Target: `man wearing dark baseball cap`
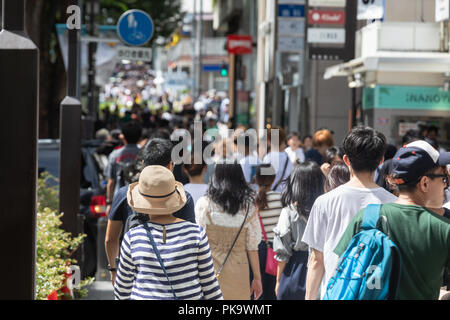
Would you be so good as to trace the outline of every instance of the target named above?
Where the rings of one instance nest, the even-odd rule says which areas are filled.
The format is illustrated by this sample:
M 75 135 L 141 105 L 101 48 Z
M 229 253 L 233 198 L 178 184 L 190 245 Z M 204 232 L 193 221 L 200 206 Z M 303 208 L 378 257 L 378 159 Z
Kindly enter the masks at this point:
M 444 191 L 448 185 L 448 173 L 445 166 L 450 163 L 450 152 L 440 154 L 427 141 L 420 140 L 411 143 L 399 149 L 393 159 L 393 167 L 392 176 L 398 187 L 400 194 L 396 203 L 383 204 L 379 215 L 386 216 L 389 229 L 389 234 L 384 223 L 380 225 L 380 229 L 390 237 L 400 250 L 402 263 L 399 287 L 397 293 L 397 299 L 418 300 L 416 299 L 434 300 L 438 299 L 445 267 L 450 268 L 450 220 L 428 209 L 432 204 L 444 202 Z M 334 252 L 340 256 L 344 253 L 353 236 L 361 231 L 364 209 L 357 214 L 349 225 Z

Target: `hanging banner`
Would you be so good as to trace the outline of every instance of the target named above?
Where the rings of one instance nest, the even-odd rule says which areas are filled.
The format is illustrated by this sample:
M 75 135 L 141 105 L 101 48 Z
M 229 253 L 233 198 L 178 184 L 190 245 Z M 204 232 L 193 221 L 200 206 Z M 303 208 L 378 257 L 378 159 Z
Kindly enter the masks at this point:
M 435 0 L 435 21 L 438 22 L 449 20 L 450 16 L 450 0 Z
M 384 15 L 384 0 L 358 0 L 357 15 L 357 20 L 365 20 L 382 19 Z

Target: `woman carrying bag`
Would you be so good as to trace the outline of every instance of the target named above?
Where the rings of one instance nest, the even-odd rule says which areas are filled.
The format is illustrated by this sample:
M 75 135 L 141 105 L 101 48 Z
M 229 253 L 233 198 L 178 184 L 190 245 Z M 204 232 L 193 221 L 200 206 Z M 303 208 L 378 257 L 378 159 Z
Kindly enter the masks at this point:
M 259 245 L 259 258 L 263 289 L 263 293 L 259 300 L 276 300 L 275 290 L 278 261 L 274 259 L 273 243 L 274 235 L 273 230 L 276 226 L 282 209 L 281 196 L 281 192 L 270 191 L 275 180 L 276 173 L 273 167 L 269 164 L 262 164 L 256 167 L 255 174 L 255 182 L 258 187 L 258 192 L 256 198 L 256 202 L 262 230 L 263 238 Z
M 139 181 L 130 185 L 127 194 L 127 199 L 129 206 L 137 212 L 149 215 L 149 221 L 130 230 L 126 233 L 122 242 L 120 254 L 120 260 L 114 287 L 114 292 L 116 300 L 169 300 L 176 299 L 189 300 L 212 299 L 223 299 L 215 274 L 207 236 L 203 228 L 193 223 L 172 216 L 186 204 L 186 196 L 182 184 L 176 181 L 171 171 L 163 166 L 146 166 L 140 174 Z
M 279 261 L 278 265 L 276 285 L 275 289 L 278 300 L 304 300 L 306 289 L 306 280 L 308 256 L 308 246 L 301 241 L 306 226 L 309 213 L 313 204 L 317 197 L 324 193 L 324 176 L 318 164 L 309 160 L 305 162 L 298 164 L 290 176 L 286 188 L 282 194 L 282 202 L 283 206 L 278 223 L 274 231 L 274 243 L 275 259 Z
M 216 274 L 225 300 L 249 300 L 253 293 L 257 300 L 262 292 L 261 277 L 258 256 L 258 246 L 261 240 L 261 228 L 254 202 L 254 192 L 247 184 L 240 165 L 236 163 L 230 164 L 217 163 L 209 187 L 207 195 L 199 199 L 195 208 L 197 223 L 205 229 L 208 236 Z M 253 282 L 250 285 L 249 266 L 254 274 Z

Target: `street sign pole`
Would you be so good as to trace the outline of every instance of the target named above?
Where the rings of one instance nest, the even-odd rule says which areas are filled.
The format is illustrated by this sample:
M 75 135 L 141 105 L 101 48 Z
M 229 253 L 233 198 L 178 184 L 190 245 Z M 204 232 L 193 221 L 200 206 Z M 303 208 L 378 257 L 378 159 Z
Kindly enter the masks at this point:
M 230 53 L 229 56 L 228 78 L 229 88 L 229 120 L 231 121 L 232 127 L 233 128 L 235 127 L 236 121 L 235 117 L 236 101 L 236 87 L 235 89 L 236 81 L 236 75 L 235 77 L 236 69 L 235 65 L 236 59 L 236 57 L 234 53 Z
M 0 236 L 0 250 L 1 254 L 0 273 L 2 277 L 0 288 L 0 300 L 6 299 L 13 300 L 35 300 L 36 235 L 37 165 L 38 109 L 39 50 L 26 34 L 24 25 L 25 15 L 24 0 L 3 0 L 3 7 L 2 30 L 0 34 L 0 103 L 2 110 L 0 133 L 2 137 L 2 146 L 9 155 L 1 157 L 0 186 L 3 201 L 0 210 L 1 223 Z
M 78 218 L 80 194 L 80 171 L 81 149 L 81 103 L 78 98 L 77 87 L 78 72 L 79 30 L 73 29 L 68 31 L 69 35 L 68 56 L 67 95 L 61 103 L 60 116 L 60 147 L 59 170 L 60 187 L 59 192 L 59 212 L 64 213 L 62 220 L 63 224 L 62 226 L 66 231 L 71 232 L 73 236 L 78 236 L 79 230 Z M 72 0 L 72 4 L 77 4 L 78 0 Z
M 86 123 L 86 130 L 85 134 L 87 139 L 93 138 L 94 134 L 94 124 L 97 119 L 97 104 L 98 102 L 97 98 L 96 81 L 95 83 L 96 75 L 96 62 L 97 42 L 88 42 L 88 90 L 87 94 L 88 100 L 88 115 Z M 95 37 L 96 33 L 95 17 L 98 12 L 96 12 L 97 6 L 99 6 L 98 0 L 90 0 L 85 4 L 88 9 L 89 18 L 88 29 L 88 34 Z

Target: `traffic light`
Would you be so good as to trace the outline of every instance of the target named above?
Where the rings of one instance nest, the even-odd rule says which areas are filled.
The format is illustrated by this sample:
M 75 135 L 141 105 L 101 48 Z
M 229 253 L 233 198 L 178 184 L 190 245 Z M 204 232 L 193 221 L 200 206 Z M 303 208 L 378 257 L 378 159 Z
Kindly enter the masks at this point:
M 227 77 L 228 75 L 228 66 L 226 64 L 222 64 L 221 71 L 221 76 L 223 77 Z

